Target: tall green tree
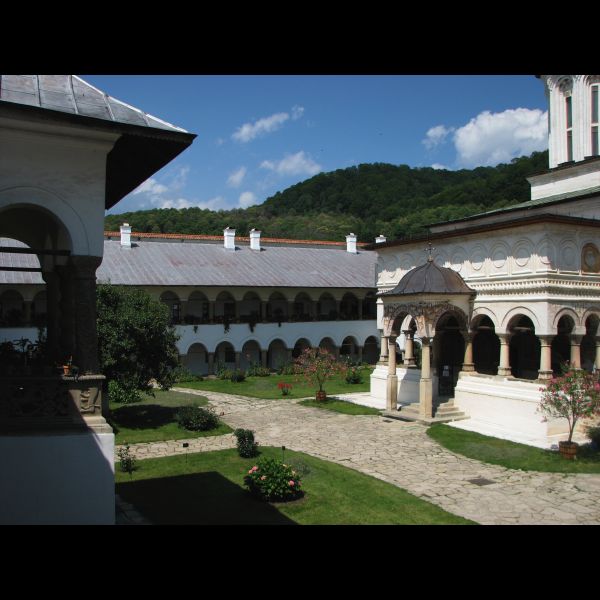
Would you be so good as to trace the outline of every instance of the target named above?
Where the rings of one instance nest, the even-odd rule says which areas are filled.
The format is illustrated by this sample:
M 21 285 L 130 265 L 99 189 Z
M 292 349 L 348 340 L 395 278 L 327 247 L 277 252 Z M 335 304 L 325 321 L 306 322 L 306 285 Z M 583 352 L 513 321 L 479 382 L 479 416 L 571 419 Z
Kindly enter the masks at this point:
M 176 343 L 178 336 L 171 325 L 168 307 L 142 290 L 108 284 L 98 284 L 97 289 L 97 323 L 99 354 L 102 372 L 110 382 L 115 382 L 123 389 L 133 391 L 138 390 L 147 391 L 151 389 L 150 380 L 154 378 L 162 388 L 170 388 L 175 381 L 175 373 L 179 363 L 179 355 Z

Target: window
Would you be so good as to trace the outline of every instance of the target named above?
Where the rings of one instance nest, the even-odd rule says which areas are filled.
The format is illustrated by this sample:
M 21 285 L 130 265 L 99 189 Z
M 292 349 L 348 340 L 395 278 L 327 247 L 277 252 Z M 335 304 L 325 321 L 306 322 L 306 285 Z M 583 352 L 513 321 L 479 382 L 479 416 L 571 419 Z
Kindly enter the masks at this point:
M 591 152 L 592 156 L 596 156 L 600 154 L 599 149 L 599 133 L 598 129 L 599 123 L 599 91 L 600 85 L 596 84 L 591 87 Z

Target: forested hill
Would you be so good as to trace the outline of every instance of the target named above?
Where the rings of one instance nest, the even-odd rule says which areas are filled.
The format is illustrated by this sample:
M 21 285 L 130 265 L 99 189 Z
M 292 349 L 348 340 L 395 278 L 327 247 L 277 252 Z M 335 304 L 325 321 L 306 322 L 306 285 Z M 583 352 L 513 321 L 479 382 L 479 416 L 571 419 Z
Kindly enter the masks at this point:
M 379 233 L 391 238 L 420 233 L 427 224 L 459 218 L 530 200 L 530 186 L 526 179 L 529 175 L 548 169 L 548 155 L 547 151 L 515 159 L 510 164 L 454 171 L 419 168 L 381 163 L 367 164 L 320 174 L 277 193 L 258 206 L 227 211 L 213 211 L 196 208 L 182 209 L 157 209 L 106 216 L 106 230 L 116 231 L 125 220 L 131 224 L 134 232 L 176 233 L 221 235 L 226 226 L 236 228 L 238 235 L 246 236 L 252 227 L 261 230 L 264 237 L 282 237 L 296 239 L 342 240 L 350 232 L 356 233 L 361 241 L 372 241 Z

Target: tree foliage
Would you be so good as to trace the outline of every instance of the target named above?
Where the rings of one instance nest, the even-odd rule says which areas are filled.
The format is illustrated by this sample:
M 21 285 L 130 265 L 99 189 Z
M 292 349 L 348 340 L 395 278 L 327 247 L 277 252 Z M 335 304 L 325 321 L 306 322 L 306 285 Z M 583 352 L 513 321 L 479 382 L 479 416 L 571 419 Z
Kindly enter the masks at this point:
M 525 177 L 547 169 L 549 154 L 545 151 L 514 159 L 508 164 L 465 170 L 437 170 L 430 167 L 414 168 L 383 163 L 363 164 L 314 176 L 266 199 L 263 204 L 243 209 L 213 211 L 199 208 L 177 209 L 157 209 L 106 216 L 106 230 L 116 231 L 124 219 L 132 225 L 134 232 L 198 234 L 222 235 L 223 229 L 228 226 L 236 229 L 240 235 L 247 235 L 252 227 L 260 229 L 265 237 L 281 237 L 293 239 L 342 240 L 351 231 L 357 234 L 359 241 L 372 242 L 379 233 L 391 238 L 422 233 L 427 224 L 460 218 L 530 200 L 530 187 Z
M 108 284 L 98 284 L 97 289 L 97 322 L 99 353 L 102 371 L 109 381 L 116 381 L 123 389 L 150 390 L 150 380 L 154 378 L 162 388 L 169 388 L 174 384 L 179 361 L 179 356 L 176 344 L 178 337 L 174 329 L 170 324 L 168 307 L 162 303 L 153 299 L 145 291 L 124 286 L 115 286 Z

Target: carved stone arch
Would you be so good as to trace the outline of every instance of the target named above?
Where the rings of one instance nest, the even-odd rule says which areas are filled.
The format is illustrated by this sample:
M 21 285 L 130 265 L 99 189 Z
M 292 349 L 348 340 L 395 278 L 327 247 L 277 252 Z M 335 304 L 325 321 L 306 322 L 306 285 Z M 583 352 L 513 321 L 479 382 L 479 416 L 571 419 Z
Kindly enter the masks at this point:
M 572 91 L 573 87 L 573 78 L 568 75 L 564 76 L 560 76 L 556 82 L 556 86 L 560 91 L 560 92 L 564 94 Z
M 588 307 L 585 311 L 581 318 L 581 322 L 585 327 L 588 319 L 591 317 L 596 317 L 600 322 L 600 305 L 595 305 L 597 306 Z
M 529 318 L 535 326 L 536 334 L 542 332 L 542 328 L 538 318 L 534 312 L 530 309 L 526 307 L 522 306 L 518 306 L 509 310 L 505 315 L 502 322 L 502 330 L 507 332 L 511 320 L 519 315 L 525 316 Z
M 558 323 L 563 316 L 568 316 L 573 320 L 574 330 L 582 326 L 581 317 L 572 308 L 564 307 L 558 311 L 554 317 L 552 325 L 553 330 L 556 331 L 558 327 Z
M 600 83 L 600 75 L 587 75 L 586 77 L 585 75 L 584 83 L 588 86 L 589 86 Z
M 470 329 L 476 320 L 480 317 L 485 316 L 489 318 L 493 323 L 496 330 L 500 325 L 500 321 L 497 316 L 490 308 L 486 307 L 476 307 L 473 311 L 470 323 Z
M 411 315 L 410 306 L 403 304 L 397 305 L 384 305 L 383 334 L 385 337 L 392 335 L 394 323 L 400 319 L 404 320 L 407 316 Z M 416 307 L 412 306 L 413 310 Z
M 438 306 L 433 313 L 433 318 L 432 320 L 434 333 L 441 318 L 447 315 L 454 316 L 464 328 L 466 332 L 469 325 L 469 317 L 462 309 L 454 305 L 446 303 Z

